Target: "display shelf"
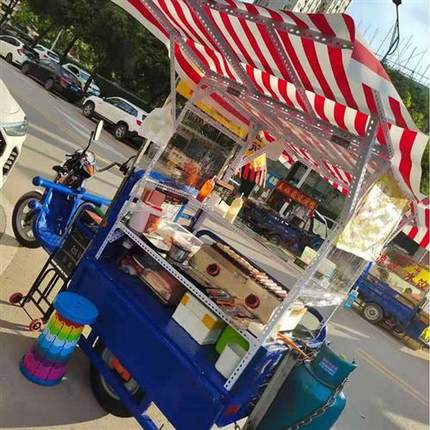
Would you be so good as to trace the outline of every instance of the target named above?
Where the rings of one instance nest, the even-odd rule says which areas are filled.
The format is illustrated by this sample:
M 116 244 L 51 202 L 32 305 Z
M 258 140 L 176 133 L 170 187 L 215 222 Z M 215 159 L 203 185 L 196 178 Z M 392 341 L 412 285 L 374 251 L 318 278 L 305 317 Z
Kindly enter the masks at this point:
M 132 305 L 134 312 L 139 313 L 140 317 L 145 319 L 164 339 L 168 343 L 175 346 L 174 350 L 178 355 L 178 359 L 183 360 L 193 367 L 195 372 L 206 377 L 217 390 L 225 393 L 224 385 L 226 380 L 215 368 L 215 363 L 219 356 L 215 350 L 215 345 L 206 345 L 202 346 L 195 342 L 185 330 L 171 318 L 176 308 L 164 305 L 146 283 L 138 277 L 130 275 L 120 270 L 115 263 L 102 259 L 97 262 L 97 270 L 111 281 L 111 285 L 117 286 L 118 293 L 122 298 Z
M 185 276 L 181 273 L 171 264 L 140 237 L 123 223 L 119 221 L 117 228 L 124 232 L 125 234 L 137 244 L 162 267 L 178 280 L 189 290 L 215 314 L 239 333 L 253 346 L 256 342 L 257 338 L 248 331 L 237 327 L 232 318 L 225 314 L 219 307 Z

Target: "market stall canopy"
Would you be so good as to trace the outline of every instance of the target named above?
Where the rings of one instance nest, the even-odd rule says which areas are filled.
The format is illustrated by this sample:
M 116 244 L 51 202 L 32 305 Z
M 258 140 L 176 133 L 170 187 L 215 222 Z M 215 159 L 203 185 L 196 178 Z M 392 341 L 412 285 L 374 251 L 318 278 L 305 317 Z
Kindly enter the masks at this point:
M 422 157 L 429 138 L 419 131 L 381 64 L 357 34 L 353 19 L 346 14 L 303 14 L 284 11 L 274 11 L 250 4 L 232 0 L 112 0 L 125 9 L 168 46 L 173 36 L 177 72 L 194 90 L 195 96 L 244 129 L 256 124 L 260 127 L 261 133 L 268 142 L 282 141 L 286 147 L 282 159 L 300 161 L 314 169 L 343 193 L 348 193 L 363 141 L 371 136 L 372 124 L 377 124 L 376 134 L 378 143 L 374 152 L 382 158 L 389 159 L 395 176 L 413 205 L 413 213 L 418 214 L 423 207 L 428 212 L 428 198 L 420 190 Z M 428 217 L 415 217 L 414 228 L 421 229 L 428 240 Z M 378 170 L 378 165 L 370 163 L 369 170 L 371 174 Z

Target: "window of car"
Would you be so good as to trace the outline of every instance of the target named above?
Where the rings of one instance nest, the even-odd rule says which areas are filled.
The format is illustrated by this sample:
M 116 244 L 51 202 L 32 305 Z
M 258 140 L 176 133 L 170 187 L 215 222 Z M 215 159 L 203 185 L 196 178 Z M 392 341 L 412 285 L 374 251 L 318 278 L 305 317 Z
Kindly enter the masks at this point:
M 43 52 L 45 49 L 40 45 L 36 45 L 34 48 L 34 50 L 41 52 Z
M 51 58 L 55 60 L 59 60 L 59 56 L 55 53 L 51 51 L 47 51 L 47 55 Z
M 8 43 L 14 46 L 20 46 L 20 42 L 16 39 L 12 37 L 8 36 L 1 36 L 0 39 L 7 43 Z
M 120 99 L 112 97 L 113 98 L 107 98 L 106 101 L 107 102 L 113 105 L 114 106 L 119 107 L 119 103 L 122 101 Z
M 87 72 L 83 70 L 80 70 L 80 74 L 84 80 L 88 80 L 90 78 L 90 74 Z
M 136 109 L 125 101 L 121 101 L 120 105 L 118 107 L 122 110 L 135 117 L 137 117 L 138 113 Z
M 69 70 L 71 72 L 79 76 L 79 68 L 78 70 L 75 66 L 71 65 L 67 65 L 67 67 Z

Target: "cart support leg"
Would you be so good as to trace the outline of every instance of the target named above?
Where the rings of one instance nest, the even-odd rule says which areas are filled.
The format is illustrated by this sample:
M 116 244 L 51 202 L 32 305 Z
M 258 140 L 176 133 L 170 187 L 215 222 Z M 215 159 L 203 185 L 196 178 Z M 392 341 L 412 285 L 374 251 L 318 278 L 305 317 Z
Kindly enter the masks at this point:
M 297 357 L 293 352 L 289 352 L 279 365 L 262 395 L 247 420 L 243 429 L 244 430 L 254 430 L 259 424 L 261 422 L 282 386 L 284 382 L 296 364 L 297 362 Z

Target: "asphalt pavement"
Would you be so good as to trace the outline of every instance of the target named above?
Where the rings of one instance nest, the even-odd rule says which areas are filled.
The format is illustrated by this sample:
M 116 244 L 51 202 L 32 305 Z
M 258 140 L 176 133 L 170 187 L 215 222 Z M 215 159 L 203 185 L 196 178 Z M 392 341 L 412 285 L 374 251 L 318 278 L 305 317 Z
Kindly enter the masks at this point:
M 35 175 L 52 176 L 51 166 L 64 160 L 64 154 L 85 146 L 95 123 L 83 117 L 79 108 L 48 92 L 40 85 L 0 59 L 0 76 L 26 113 L 30 124 L 29 136 L 25 142 L 21 158 L 0 194 L 0 343 L 0 429 L 20 428 L 57 429 L 61 430 L 136 429 L 140 428 L 133 419 L 119 419 L 105 414 L 94 399 L 88 384 L 88 363 L 82 353 L 75 354 L 65 380 L 57 387 L 48 389 L 34 386 L 23 379 L 18 370 L 18 361 L 34 339 L 34 335 L 27 330 L 28 318 L 23 311 L 6 303 L 9 294 L 16 291 L 27 291 L 46 258 L 43 251 L 20 248 L 13 237 L 10 226 L 11 211 L 14 203 L 22 194 L 33 188 L 31 181 Z M 334 349 L 359 363 L 345 389 L 348 400 L 346 409 L 334 430 L 423 430 L 429 428 L 429 357 L 427 352 L 412 350 L 381 328 L 370 325 L 357 312 L 340 310 L 329 325 L 329 338 Z M 272 253 L 260 243 L 237 232 L 215 224 L 210 225 L 236 247 L 280 280 L 287 278 L 292 266 Z M 125 160 L 136 152 L 133 148 L 115 139 L 105 130 L 101 139 L 94 147 L 101 167 L 112 161 Z M 110 171 L 97 176 L 87 184 L 90 191 L 111 197 L 122 178 L 118 171 Z M 154 412 L 160 423 L 165 423 L 158 413 Z M 173 428 L 166 424 L 164 430 Z

